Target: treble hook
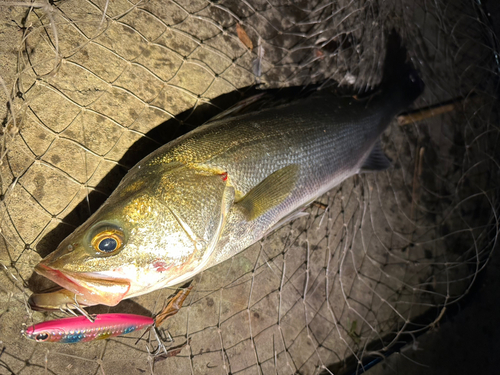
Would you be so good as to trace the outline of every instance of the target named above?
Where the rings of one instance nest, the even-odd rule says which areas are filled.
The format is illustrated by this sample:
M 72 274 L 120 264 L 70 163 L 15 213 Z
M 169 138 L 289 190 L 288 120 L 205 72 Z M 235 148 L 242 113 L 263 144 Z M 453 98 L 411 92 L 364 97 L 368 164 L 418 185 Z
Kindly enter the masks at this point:
M 69 312 L 70 312 L 76 316 L 78 316 L 72 310 L 72 309 L 76 309 L 78 311 L 84 316 L 92 323 L 96 322 L 95 321 L 95 315 L 92 315 L 85 311 L 79 304 L 76 298 L 76 294 L 75 293 L 74 298 L 75 304 L 69 304 L 65 305 L 68 307 Z
M 168 353 L 166 348 L 161 339 L 156 327 L 153 326 L 152 329 L 154 333 L 156 341 L 158 342 L 158 346 L 154 352 L 154 353 L 151 352 L 148 346 L 149 345 L 146 345 L 146 349 L 148 352 L 148 354 L 154 357 L 158 356 L 162 351 L 167 355 Z M 171 338 L 170 333 L 169 336 Z

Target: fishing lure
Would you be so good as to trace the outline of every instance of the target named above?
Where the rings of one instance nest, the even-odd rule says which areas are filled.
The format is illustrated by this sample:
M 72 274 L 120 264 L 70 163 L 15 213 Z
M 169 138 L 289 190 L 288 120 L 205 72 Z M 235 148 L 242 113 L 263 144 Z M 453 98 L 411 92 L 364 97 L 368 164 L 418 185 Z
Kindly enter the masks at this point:
M 143 328 L 152 326 L 155 322 L 153 318 L 145 316 L 130 314 L 99 314 L 95 318 L 93 323 L 85 316 L 72 317 L 53 320 L 33 325 L 22 331 L 22 334 L 27 338 L 39 342 L 47 342 L 70 343 L 86 342 L 99 339 L 104 339 L 116 336 L 130 333 Z
M 79 310 L 88 315 L 53 320 L 33 325 L 21 331 L 22 335 L 29 339 L 39 342 L 75 343 L 84 342 L 127 334 L 146 327 L 152 327 L 157 328 L 161 325 L 163 321 L 176 314 L 180 309 L 184 301 L 192 290 L 192 286 L 179 290 L 176 294 L 162 310 L 153 318 L 141 315 L 112 313 L 108 314 L 100 314 L 91 318 L 83 309 Z M 164 348 L 161 344 L 159 348 Z

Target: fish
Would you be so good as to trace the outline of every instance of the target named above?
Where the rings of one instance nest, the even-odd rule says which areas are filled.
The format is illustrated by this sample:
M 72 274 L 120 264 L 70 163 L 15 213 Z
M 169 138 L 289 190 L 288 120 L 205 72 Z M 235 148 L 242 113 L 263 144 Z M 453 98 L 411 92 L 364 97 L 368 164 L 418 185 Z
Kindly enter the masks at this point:
M 22 335 L 28 339 L 40 342 L 75 343 L 86 342 L 127 334 L 148 327 L 152 327 L 156 321 L 153 318 L 141 315 L 112 313 L 108 314 L 97 314 L 93 322 L 84 316 L 73 317 L 57 319 L 44 322 L 33 325 L 22 331 Z
M 99 304 L 114 306 L 123 300 L 182 283 L 203 271 L 232 257 L 262 238 L 280 225 L 296 217 L 298 213 L 323 194 L 355 174 L 385 170 L 391 166 L 380 145 L 380 137 L 397 114 L 408 108 L 423 91 L 425 86 L 417 71 L 407 59 L 407 53 L 396 33 L 390 33 L 387 38 L 387 51 L 380 84 L 374 91 L 362 96 L 341 96 L 329 90 L 319 90 L 308 97 L 275 107 L 229 117 L 219 117 L 166 144 L 143 159 L 131 169 L 101 207 L 34 268 L 37 273 L 48 278 L 74 294 L 74 298 L 84 306 Z M 57 305 L 59 301 L 56 292 L 43 303 Z

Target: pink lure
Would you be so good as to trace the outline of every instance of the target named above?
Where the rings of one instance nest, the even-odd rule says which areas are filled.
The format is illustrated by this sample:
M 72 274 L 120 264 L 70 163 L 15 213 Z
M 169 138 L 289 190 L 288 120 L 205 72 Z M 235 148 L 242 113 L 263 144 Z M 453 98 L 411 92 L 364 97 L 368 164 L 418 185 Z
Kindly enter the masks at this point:
M 154 324 L 154 319 L 149 317 L 131 314 L 101 314 L 96 316 L 95 320 L 93 323 L 83 316 L 65 318 L 48 321 L 31 326 L 22 332 L 26 338 L 39 342 L 50 342 L 69 343 L 86 342 L 126 334 Z

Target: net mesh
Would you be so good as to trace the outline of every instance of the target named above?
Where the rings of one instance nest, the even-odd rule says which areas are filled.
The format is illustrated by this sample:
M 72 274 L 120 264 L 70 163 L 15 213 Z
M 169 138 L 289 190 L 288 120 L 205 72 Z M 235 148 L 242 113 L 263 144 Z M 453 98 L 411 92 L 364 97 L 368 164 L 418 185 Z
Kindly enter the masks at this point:
M 196 374 L 295 374 L 340 373 L 351 366 L 361 370 L 363 358 L 381 353 L 437 323 L 448 306 L 466 295 L 497 243 L 499 160 L 495 149 L 499 139 L 497 99 L 498 65 L 495 33 L 487 11 L 480 3 L 465 1 L 255 1 L 86 1 L 64 0 L 52 2 L 1 2 L 1 74 L 0 229 L 1 372 L 20 374 L 50 373 L 55 374 L 191 373 Z M 236 102 L 251 84 L 263 89 L 336 83 L 358 93 L 379 83 L 387 30 L 394 28 L 401 34 L 411 58 L 426 84 L 426 93 L 415 103 L 418 108 L 445 102 L 448 112 L 403 125 L 393 123 L 383 136 L 384 149 L 393 162 L 391 170 L 375 174 L 354 176 L 307 208 L 309 215 L 285 226 L 229 260 L 198 275 L 183 308 L 166 326 L 175 346 L 187 344 L 178 355 L 154 362 L 139 334 L 75 345 L 33 343 L 19 336 L 22 325 L 60 317 L 64 314 L 31 312 L 26 305 L 28 295 L 50 284 L 33 273 L 33 267 L 103 202 L 129 168 L 154 149 L 203 122 L 223 109 L 222 96 Z M 146 315 L 157 313 L 172 290 L 165 289 L 120 303 L 116 308 L 96 307 L 91 312 L 127 312 Z

